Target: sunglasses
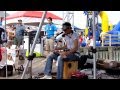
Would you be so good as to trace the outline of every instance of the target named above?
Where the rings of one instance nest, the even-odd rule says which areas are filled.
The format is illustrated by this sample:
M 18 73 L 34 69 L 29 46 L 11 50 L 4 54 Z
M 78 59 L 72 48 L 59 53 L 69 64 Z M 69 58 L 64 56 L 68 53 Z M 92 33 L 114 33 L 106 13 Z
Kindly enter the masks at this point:
M 65 31 L 71 27 L 65 26 L 64 27 L 63 25 L 62 30 Z
M 66 29 L 64 28 L 62 28 L 62 31 L 67 31 L 67 27 Z

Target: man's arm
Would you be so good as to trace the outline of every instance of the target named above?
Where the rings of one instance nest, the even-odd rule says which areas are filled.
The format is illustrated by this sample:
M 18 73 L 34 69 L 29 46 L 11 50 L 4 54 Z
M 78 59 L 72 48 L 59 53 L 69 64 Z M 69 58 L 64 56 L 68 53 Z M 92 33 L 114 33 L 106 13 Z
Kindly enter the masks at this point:
M 77 51 L 79 47 L 79 37 L 77 33 L 75 34 L 74 34 L 72 38 L 73 38 L 74 47 L 68 51 L 68 54 L 72 53 L 77 52 Z
M 73 43 L 74 43 L 74 48 L 69 51 L 69 53 L 73 53 L 77 51 L 78 49 L 78 39 L 75 39 Z
M 65 46 L 55 48 L 55 50 L 63 50 L 68 47 L 66 46 L 68 45 L 63 45 Z
M 55 37 L 58 33 L 58 31 L 57 33 L 58 29 L 54 24 L 54 35 Z
M 47 34 L 47 24 L 44 28 L 45 33 L 45 37 Z
M 67 46 L 65 39 L 62 37 L 62 43 L 65 43 L 61 45 L 63 46 L 61 47 L 57 47 L 54 49 L 59 50 L 63 50 L 68 47 Z
M 78 39 L 75 39 L 73 43 L 74 43 L 74 48 L 69 50 L 70 51 L 65 51 L 61 53 L 62 56 L 66 56 L 77 51 L 78 49 Z

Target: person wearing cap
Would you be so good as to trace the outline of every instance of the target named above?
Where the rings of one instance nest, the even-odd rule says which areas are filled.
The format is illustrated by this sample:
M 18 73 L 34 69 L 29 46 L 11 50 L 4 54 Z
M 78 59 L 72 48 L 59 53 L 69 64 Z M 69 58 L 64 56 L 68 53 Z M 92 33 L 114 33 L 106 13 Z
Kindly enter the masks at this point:
M 57 27 L 55 25 L 52 21 L 52 18 L 50 17 L 47 18 L 48 23 L 45 27 L 46 37 L 46 52 L 49 53 L 53 51 L 54 49 L 54 37 L 57 31 Z
M 15 36 L 13 37 L 15 37 L 14 40 L 14 44 L 18 46 L 19 48 L 20 44 L 21 46 L 24 38 L 23 36 L 24 36 L 25 27 L 22 23 L 22 20 L 18 20 L 18 24 L 16 26 Z
M 63 34 L 65 35 L 63 35 L 66 42 L 66 44 L 62 47 L 58 48 L 60 47 L 56 47 L 53 54 L 49 55 L 47 58 L 46 67 L 45 65 L 44 74 L 45 76 L 39 79 L 52 79 L 51 73 L 52 69 L 53 60 L 57 60 L 57 79 L 62 79 L 63 77 L 63 58 L 70 58 L 68 59 L 73 60 L 80 57 L 75 54 L 75 53 L 79 52 L 79 42 L 78 44 L 79 39 L 79 35 L 75 32 L 72 30 L 71 25 L 69 22 L 65 22 L 64 24 L 63 22 L 62 28 L 64 33 Z M 60 52 L 59 52 L 56 50 L 64 50 Z

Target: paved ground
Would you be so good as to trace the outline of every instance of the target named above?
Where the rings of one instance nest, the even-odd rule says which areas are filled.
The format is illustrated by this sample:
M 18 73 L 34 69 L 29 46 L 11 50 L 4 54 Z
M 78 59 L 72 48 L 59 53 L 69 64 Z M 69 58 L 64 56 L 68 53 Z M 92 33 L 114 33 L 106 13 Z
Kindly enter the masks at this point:
M 45 65 L 46 59 L 44 58 L 34 58 L 32 65 L 32 74 L 33 76 L 37 76 L 39 72 L 40 73 L 44 73 L 43 72 Z M 6 79 L 20 79 L 22 75 L 22 71 L 21 74 L 20 73 L 19 75 L 17 70 L 16 72 L 14 68 L 13 75 L 13 76 L 6 77 L 8 78 Z M 53 72 L 55 72 L 56 71 L 56 67 L 54 63 L 53 68 Z M 26 74 L 25 77 L 25 79 L 29 78 L 29 74 Z M 16 69 L 18 65 L 18 59 L 15 64 Z M 0 77 L 0 79 L 5 79 L 7 78 L 5 77 Z M 27 60 L 25 60 L 25 62 L 24 67 L 27 62 Z
M 42 75 L 46 62 L 46 59 L 41 57 L 42 58 L 34 58 L 32 65 L 32 75 L 33 77 L 38 76 L 38 73 L 42 74 L 40 76 L 44 76 Z M 113 75 L 109 75 L 105 73 L 101 74 L 99 74 L 99 79 L 120 79 L 120 74 L 119 76 Z M 16 72 L 14 68 L 13 75 L 13 76 L 6 77 L 8 78 L 6 79 L 21 79 L 22 73 L 21 71 L 21 75 L 20 73 L 19 75 L 17 70 Z M 56 72 L 56 67 L 54 62 L 53 64 L 53 71 L 51 72 Z M 28 79 L 29 78 L 29 74 L 26 74 L 24 79 Z M 18 60 L 16 60 L 15 66 L 17 69 L 18 65 Z M 89 70 L 85 72 L 89 74 L 91 71 L 92 70 Z M 92 73 L 90 76 L 90 79 L 94 78 L 93 77 Z M 0 79 L 5 79 L 7 78 L 5 77 L 0 77 Z M 25 64 L 23 65 L 26 65 L 27 61 L 28 60 L 25 60 Z M 53 73 L 54 76 L 57 74 Z

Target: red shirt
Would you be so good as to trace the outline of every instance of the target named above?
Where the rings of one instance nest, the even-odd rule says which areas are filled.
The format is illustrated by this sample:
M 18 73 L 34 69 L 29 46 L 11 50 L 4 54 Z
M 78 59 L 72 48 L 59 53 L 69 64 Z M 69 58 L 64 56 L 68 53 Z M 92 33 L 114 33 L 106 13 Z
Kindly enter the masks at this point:
M 6 49 L 2 47 L 0 47 L 0 62 L 2 59 L 2 53 L 4 53 Z
M 81 36 L 79 39 L 80 44 L 81 42 L 82 44 L 83 39 Z

